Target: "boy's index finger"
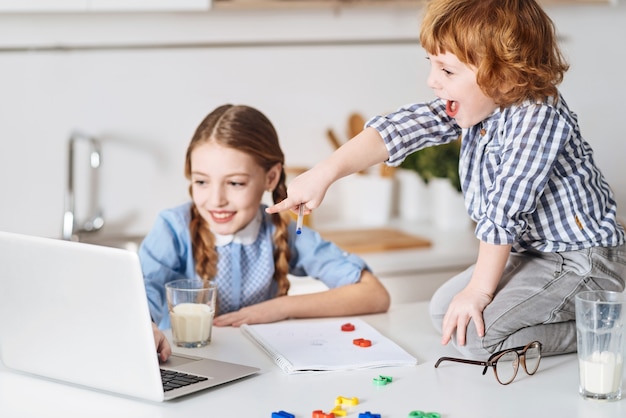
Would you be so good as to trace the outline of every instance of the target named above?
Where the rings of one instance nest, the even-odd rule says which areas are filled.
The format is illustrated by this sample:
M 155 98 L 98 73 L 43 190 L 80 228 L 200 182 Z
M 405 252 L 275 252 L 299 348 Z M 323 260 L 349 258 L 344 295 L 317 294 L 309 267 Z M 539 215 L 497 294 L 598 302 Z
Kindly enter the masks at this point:
M 267 208 L 266 207 L 266 212 L 271 214 L 281 212 L 290 209 L 292 209 L 296 214 L 298 209 L 298 204 L 293 204 L 291 203 L 289 198 L 286 198 L 286 199 Z

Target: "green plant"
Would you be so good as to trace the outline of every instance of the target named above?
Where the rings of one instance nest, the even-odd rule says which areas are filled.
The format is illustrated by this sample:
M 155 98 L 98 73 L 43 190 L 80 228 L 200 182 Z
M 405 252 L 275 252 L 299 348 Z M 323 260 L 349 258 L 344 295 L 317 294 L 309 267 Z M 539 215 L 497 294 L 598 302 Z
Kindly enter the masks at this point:
M 399 167 L 415 171 L 427 184 L 431 178 L 447 178 L 456 189 L 461 192 L 459 173 L 460 139 L 449 143 L 435 146 L 427 147 L 408 155 Z

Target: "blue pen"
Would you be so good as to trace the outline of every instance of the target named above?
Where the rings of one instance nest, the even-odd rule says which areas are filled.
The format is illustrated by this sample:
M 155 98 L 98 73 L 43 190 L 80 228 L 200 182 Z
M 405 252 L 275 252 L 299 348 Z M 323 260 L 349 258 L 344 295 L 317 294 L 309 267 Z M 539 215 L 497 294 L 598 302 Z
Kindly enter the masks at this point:
M 300 204 L 299 207 L 299 209 L 297 221 L 296 234 L 301 234 L 302 230 L 303 219 L 304 213 L 304 204 Z

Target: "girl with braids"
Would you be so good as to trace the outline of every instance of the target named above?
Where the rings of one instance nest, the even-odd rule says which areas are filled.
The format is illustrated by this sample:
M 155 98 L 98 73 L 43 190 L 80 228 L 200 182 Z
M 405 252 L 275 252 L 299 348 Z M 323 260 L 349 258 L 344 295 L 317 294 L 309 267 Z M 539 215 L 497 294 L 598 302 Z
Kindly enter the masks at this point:
M 272 322 L 290 318 L 339 316 L 383 312 L 388 309 L 390 301 L 387 291 L 359 257 L 344 252 L 332 243 L 322 240 L 318 233 L 305 227 L 296 235 L 296 223 L 286 214 L 267 214 L 261 201 L 265 192 L 271 192 L 275 204 L 286 197 L 284 158 L 274 126 L 260 111 L 248 106 L 223 105 L 211 112 L 196 129 L 187 150 L 184 174 L 190 181 L 191 202 L 161 212 L 142 244 L 139 251 L 148 299 L 158 344 L 167 344 L 158 329 L 170 328 L 170 324 L 165 294 L 165 284 L 171 280 L 197 278 L 214 281 L 218 287 L 217 310 L 213 325 L 222 326 Z M 329 287 L 328 291 L 311 294 L 287 296 L 289 285 L 287 275 L 316 277 Z

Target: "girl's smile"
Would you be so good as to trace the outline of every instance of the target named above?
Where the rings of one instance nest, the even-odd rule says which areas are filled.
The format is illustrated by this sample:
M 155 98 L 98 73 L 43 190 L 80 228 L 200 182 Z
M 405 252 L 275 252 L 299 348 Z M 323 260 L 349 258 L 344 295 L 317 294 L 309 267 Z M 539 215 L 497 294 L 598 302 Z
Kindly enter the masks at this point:
M 221 211 L 209 211 L 209 212 L 213 219 L 215 223 L 227 223 L 231 221 L 234 217 L 236 213 L 237 212 L 233 212 L 229 211 L 227 212 Z

